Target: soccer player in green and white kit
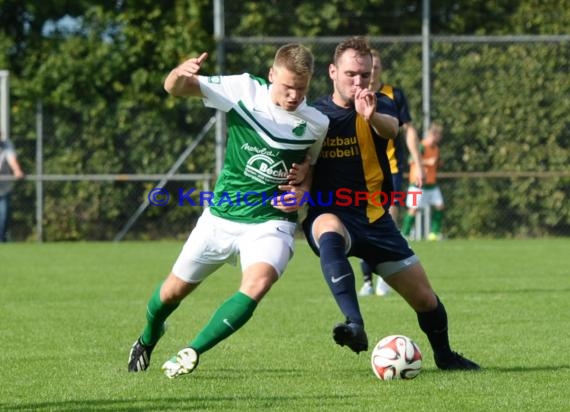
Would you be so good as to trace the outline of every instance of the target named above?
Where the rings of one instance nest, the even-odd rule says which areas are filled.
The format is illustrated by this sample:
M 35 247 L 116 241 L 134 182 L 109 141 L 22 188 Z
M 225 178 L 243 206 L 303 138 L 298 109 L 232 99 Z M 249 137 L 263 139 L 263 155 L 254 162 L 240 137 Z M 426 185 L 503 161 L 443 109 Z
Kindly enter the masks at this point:
M 212 205 L 204 211 L 190 235 L 166 280 L 154 291 L 147 305 L 147 323 L 142 334 L 131 347 L 128 370 L 136 373 L 149 368 L 151 353 L 164 331 L 164 322 L 185 297 L 194 291 L 204 279 L 226 263 L 235 264 L 239 255 L 242 272 L 240 289 L 220 305 L 206 325 L 190 343 L 161 367 L 169 378 L 191 373 L 198 364 L 199 356 L 235 332 L 250 319 L 258 303 L 282 274 L 293 253 L 295 231 L 299 201 L 309 188 L 295 180 L 295 171 L 307 155 L 316 160 L 329 124 L 326 116 L 306 104 L 306 97 L 313 71 L 314 59 L 310 51 L 299 44 L 289 44 L 278 49 L 268 77 L 270 83 L 249 74 L 226 76 L 198 76 L 201 65 L 207 57 L 207 53 L 187 60 L 172 70 L 165 80 L 164 88 L 172 95 L 182 97 L 196 96 L 202 97 L 206 106 L 227 112 L 227 149 L 223 169 L 215 187 Z M 286 201 L 275 206 L 269 199 L 284 191 L 288 192 Z

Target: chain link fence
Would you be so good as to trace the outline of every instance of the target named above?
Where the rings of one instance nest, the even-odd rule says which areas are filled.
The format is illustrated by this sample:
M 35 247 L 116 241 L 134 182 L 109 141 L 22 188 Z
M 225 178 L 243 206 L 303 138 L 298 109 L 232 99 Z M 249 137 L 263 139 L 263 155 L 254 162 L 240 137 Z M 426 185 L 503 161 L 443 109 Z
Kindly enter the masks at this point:
M 448 238 L 570 236 L 570 209 L 568 201 L 570 189 L 570 99 L 570 36 L 526 37 L 432 37 L 430 53 L 430 113 L 423 113 L 421 37 L 370 38 L 372 45 L 381 51 L 384 69 L 383 80 L 405 90 L 416 127 L 422 132 L 422 119 L 426 116 L 443 124 L 445 128 L 441 150 L 443 161 L 440 180 L 446 203 L 443 231 Z M 102 115 L 116 116 L 118 124 L 127 122 L 122 135 L 115 130 L 103 130 L 84 121 L 70 122 L 69 115 L 45 107 L 26 116 L 28 136 L 11 136 L 28 177 L 17 184 L 12 195 L 11 239 L 16 240 L 99 240 L 185 238 L 202 209 L 179 201 L 190 190 L 211 190 L 215 180 L 215 145 L 214 128 L 204 129 L 214 113 L 197 105 L 180 109 L 183 127 L 173 128 L 158 119 L 140 134 L 129 134 L 128 124 L 149 122 L 149 111 L 110 109 Z M 265 78 L 277 46 L 297 40 L 311 48 L 316 58 L 316 68 L 308 100 L 332 92 L 327 70 L 336 44 L 341 38 L 231 38 L 224 42 L 226 73 L 248 72 Z M 144 206 L 152 189 L 162 185 L 170 199 L 164 207 Z M 190 154 L 187 149 L 199 136 L 201 140 Z

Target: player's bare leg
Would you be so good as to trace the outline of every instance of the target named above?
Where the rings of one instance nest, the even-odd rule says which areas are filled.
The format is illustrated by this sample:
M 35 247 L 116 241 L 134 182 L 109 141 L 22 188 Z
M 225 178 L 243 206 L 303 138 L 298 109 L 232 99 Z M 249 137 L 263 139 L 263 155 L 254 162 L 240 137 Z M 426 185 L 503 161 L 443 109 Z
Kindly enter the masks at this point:
M 258 303 L 278 279 L 277 271 L 270 265 L 266 263 L 255 263 L 245 269 L 242 275 L 242 280 L 239 291 L 224 302 L 216 311 L 210 320 L 188 346 L 180 351 L 173 357 L 163 364 L 162 369 L 167 377 L 174 378 L 193 372 L 198 364 L 200 356 L 205 352 L 240 329 L 251 317 Z
M 431 286 L 422 265 L 418 262 L 397 273 L 393 274 L 386 279 L 390 286 L 400 294 L 416 312 L 420 327 L 427 336 L 434 353 L 434 357 L 437 367 L 443 370 L 479 370 L 480 366 L 452 350 L 449 342 L 447 313 L 444 306 L 436 295 Z

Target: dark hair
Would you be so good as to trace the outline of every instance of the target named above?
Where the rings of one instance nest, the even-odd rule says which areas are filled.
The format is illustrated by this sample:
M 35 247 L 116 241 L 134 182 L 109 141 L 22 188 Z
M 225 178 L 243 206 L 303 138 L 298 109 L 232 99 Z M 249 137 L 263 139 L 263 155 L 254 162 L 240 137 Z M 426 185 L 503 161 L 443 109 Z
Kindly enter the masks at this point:
M 365 37 L 361 36 L 356 36 L 345 40 L 340 43 L 336 46 L 333 58 L 333 64 L 336 66 L 340 58 L 347 50 L 352 49 L 356 51 L 358 55 L 364 56 L 366 55 L 371 56 L 371 49 L 368 41 Z

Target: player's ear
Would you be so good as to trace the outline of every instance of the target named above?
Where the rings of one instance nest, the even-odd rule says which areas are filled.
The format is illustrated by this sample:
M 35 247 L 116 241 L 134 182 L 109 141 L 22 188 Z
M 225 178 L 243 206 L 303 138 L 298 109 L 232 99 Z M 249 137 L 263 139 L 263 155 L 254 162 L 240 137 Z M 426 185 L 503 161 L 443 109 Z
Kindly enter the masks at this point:
M 270 67 L 268 76 L 268 80 L 272 83 L 273 83 L 274 72 L 274 68 L 272 67 Z
M 337 67 L 332 63 L 330 64 L 329 65 L 329 76 L 333 81 L 334 79 L 337 71 Z

